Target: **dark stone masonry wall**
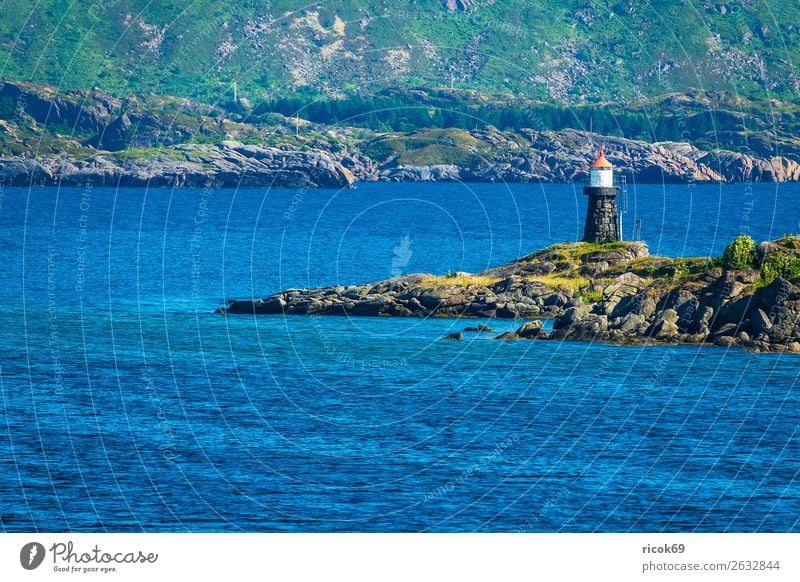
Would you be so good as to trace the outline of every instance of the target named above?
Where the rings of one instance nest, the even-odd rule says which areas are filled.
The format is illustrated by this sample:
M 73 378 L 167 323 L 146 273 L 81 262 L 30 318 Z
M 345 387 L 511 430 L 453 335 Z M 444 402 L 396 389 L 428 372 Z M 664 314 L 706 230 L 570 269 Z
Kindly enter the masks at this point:
M 620 240 L 618 229 L 618 215 L 616 197 L 619 189 L 615 188 L 585 187 L 584 192 L 588 197 L 588 207 L 583 239 L 585 242 L 600 243 L 616 242 Z

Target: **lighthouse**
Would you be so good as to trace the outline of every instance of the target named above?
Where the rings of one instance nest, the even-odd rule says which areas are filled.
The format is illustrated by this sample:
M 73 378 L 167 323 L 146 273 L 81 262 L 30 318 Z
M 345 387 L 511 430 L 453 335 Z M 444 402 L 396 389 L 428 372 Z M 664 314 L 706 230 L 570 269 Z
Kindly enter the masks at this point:
M 589 181 L 584 188 L 584 194 L 588 196 L 588 204 L 583 241 L 595 243 L 606 243 L 620 240 L 618 217 L 617 198 L 620 189 L 615 186 L 613 166 L 605 156 L 604 151 L 600 149 L 598 157 L 591 166 Z

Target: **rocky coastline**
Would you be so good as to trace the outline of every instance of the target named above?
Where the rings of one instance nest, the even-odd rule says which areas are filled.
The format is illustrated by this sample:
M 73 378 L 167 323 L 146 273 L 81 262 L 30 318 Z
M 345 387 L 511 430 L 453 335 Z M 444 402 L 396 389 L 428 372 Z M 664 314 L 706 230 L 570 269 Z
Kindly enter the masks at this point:
M 684 143 L 658 144 L 595 135 L 575 130 L 563 130 L 558 132 L 531 133 L 531 138 L 543 142 L 541 148 L 513 155 L 503 155 L 477 167 L 452 164 L 415 165 L 402 164 L 393 159 L 374 161 L 362 155 L 319 149 L 291 149 L 226 140 L 215 144 L 178 144 L 134 157 L 124 152 L 92 152 L 79 156 L 69 153 L 0 156 L 0 186 L 40 186 L 185 187 L 210 187 L 337 188 L 350 187 L 358 182 L 582 183 L 598 142 L 607 143 L 609 157 L 621 170 L 621 175 L 640 183 L 684 183 L 784 182 L 800 180 L 800 163 L 782 156 L 762 157 L 727 151 L 706 152 Z
M 370 284 L 286 290 L 261 299 L 231 301 L 217 312 L 225 314 L 387 316 L 410 317 L 508 318 L 525 320 L 516 331 L 497 336 L 497 340 L 561 340 L 604 341 L 622 344 L 711 344 L 728 347 L 737 346 L 755 351 L 800 353 L 800 281 L 776 276 L 769 282 L 763 277 L 775 275 L 768 268 L 727 269 L 708 259 L 674 259 L 650 256 L 645 242 L 623 242 L 604 245 L 573 243 L 554 245 L 506 265 L 475 274 L 457 273 L 439 277 L 425 274 L 408 275 Z M 800 258 L 800 237 L 788 237 L 758 245 L 756 258 L 759 264 L 797 265 Z M 552 331 L 545 331 L 542 318 L 554 319 Z M 447 339 L 461 339 L 461 334 L 452 334 Z M 491 332 L 485 327 L 475 331 Z
M 249 145 L 226 141 L 215 145 L 195 144 L 177 145 L 164 152 L 141 158 L 96 154 L 83 159 L 63 154 L 51 156 L 0 158 L 0 184 L 11 186 L 67 186 L 82 187 L 86 185 L 120 187 L 172 187 L 229 188 L 268 187 L 283 188 L 348 187 L 356 181 L 353 173 L 324 151 L 287 151 L 272 147 Z
M 648 142 L 593 133 L 577 129 L 501 131 L 491 126 L 472 129 L 421 129 L 405 132 L 382 132 L 359 128 L 321 125 L 275 113 L 253 116 L 248 104 L 237 102 L 218 107 L 169 96 L 132 96 L 124 101 L 99 90 L 60 92 L 52 87 L 0 80 L 0 185 L 7 186 L 228 187 L 342 188 L 358 182 L 435 182 L 566 183 L 583 181 L 600 143 L 623 177 L 641 183 L 686 183 L 779 182 L 800 180 L 800 143 L 792 137 L 774 135 L 767 129 L 713 134 L 696 142 Z

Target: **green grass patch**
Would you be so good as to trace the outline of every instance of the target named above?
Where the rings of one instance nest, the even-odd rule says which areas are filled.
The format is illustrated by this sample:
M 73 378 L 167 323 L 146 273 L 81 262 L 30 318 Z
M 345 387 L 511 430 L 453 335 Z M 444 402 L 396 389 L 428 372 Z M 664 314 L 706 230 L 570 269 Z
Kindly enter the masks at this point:
M 548 287 L 565 291 L 577 292 L 582 289 L 590 287 L 591 282 L 589 279 L 579 276 L 566 276 L 554 274 L 542 275 L 523 277 L 525 281 L 538 282 Z
M 167 148 L 129 148 L 117 152 L 113 152 L 112 156 L 119 159 L 138 160 L 146 160 L 152 158 L 168 159 L 178 161 L 185 161 L 186 158 L 183 152 Z
M 450 274 L 443 276 L 433 276 L 425 278 L 420 284 L 421 287 L 433 288 L 445 286 L 466 286 L 475 285 L 488 287 L 500 281 L 500 278 L 476 275 L 460 274 Z
M 590 304 L 597 303 L 603 300 L 603 295 L 601 291 L 595 290 L 586 290 L 582 289 L 577 295 L 582 298 L 585 303 Z

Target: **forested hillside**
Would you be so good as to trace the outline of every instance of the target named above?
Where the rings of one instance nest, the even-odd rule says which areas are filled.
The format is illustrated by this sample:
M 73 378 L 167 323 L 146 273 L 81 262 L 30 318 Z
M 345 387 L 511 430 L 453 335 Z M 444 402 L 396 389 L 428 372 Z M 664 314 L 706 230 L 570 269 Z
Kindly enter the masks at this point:
M 654 3 L 631 0 L 334 0 L 323 2 L 236 0 L 178 0 L 154 2 L 147 0 L 0 0 L 0 78 L 48 83 L 66 89 L 99 87 L 117 95 L 144 92 L 177 95 L 215 102 L 230 98 L 236 81 L 240 95 L 256 101 L 301 93 L 334 96 L 377 92 L 388 87 L 448 88 L 569 103 L 633 99 L 685 90 L 726 91 L 757 99 L 791 99 L 799 90 L 794 67 L 800 60 L 800 4 L 793 0 L 665 0 Z

